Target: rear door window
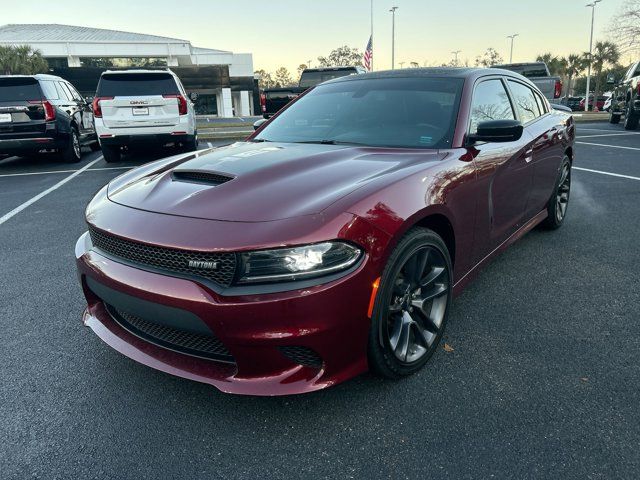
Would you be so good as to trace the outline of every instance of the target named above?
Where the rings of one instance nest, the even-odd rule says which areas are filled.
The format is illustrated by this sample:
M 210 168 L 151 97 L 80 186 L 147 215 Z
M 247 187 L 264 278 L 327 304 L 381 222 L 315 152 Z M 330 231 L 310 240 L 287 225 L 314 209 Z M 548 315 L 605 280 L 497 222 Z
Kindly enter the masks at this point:
M 55 82 L 47 80 L 40 81 L 40 85 L 45 97 L 50 100 L 57 100 L 60 98 L 57 90 L 55 86 Z
M 104 97 L 133 96 L 145 96 L 175 94 L 181 94 L 172 76 L 167 73 L 122 73 L 120 74 L 104 74 L 100 79 L 97 90 L 97 96 Z
M 68 86 L 65 82 L 60 82 L 59 84 L 64 92 L 67 99 L 70 100 L 74 100 L 73 95 L 70 90 Z
M 509 86 L 513 95 L 514 102 L 520 117 L 520 121 L 524 124 L 531 122 L 540 116 L 540 111 L 533 92 L 529 87 L 521 83 L 515 81 L 509 80 Z
M 471 118 L 469 132 L 473 134 L 477 133 L 478 124 L 485 121 L 510 119 L 514 121 L 515 115 L 512 106 L 503 83 L 498 79 L 484 81 L 478 84 L 473 94 L 473 98 L 471 108 Z
M 63 82 L 55 82 L 55 86 L 57 90 L 59 97 L 59 99 L 64 100 L 71 100 L 71 99 L 63 88 L 61 84 Z
M 18 77 L 0 78 L 0 102 L 20 101 L 39 100 L 42 98 L 41 90 L 37 80 L 33 78 L 25 77 L 22 78 Z

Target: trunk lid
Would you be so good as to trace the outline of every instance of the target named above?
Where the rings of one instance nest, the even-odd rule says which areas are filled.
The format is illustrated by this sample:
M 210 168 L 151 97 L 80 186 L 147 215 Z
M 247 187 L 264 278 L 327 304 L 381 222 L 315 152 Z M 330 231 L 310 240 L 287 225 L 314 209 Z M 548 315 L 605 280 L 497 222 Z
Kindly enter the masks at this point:
M 110 128 L 123 128 L 157 126 L 171 126 L 179 124 L 179 117 L 178 100 L 175 98 L 165 98 L 161 95 L 155 96 L 119 96 L 112 99 L 104 99 L 100 101 L 104 125 Z

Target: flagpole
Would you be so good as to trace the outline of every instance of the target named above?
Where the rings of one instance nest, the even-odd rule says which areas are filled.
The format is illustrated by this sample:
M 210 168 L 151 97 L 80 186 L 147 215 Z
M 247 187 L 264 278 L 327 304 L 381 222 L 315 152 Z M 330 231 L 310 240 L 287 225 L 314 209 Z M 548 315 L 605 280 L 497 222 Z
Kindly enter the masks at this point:
M 372 44 L 372 48 L 371 61 L 370 59 L 371 65 L 371 70 L 372 72 L 374 67 L 373 48 L 373 44 L 374 46 L 373 39 L 373 6 L 374 0 L 371 0 L 370 5 L 371 5 L 370 22 L 370 36 Z

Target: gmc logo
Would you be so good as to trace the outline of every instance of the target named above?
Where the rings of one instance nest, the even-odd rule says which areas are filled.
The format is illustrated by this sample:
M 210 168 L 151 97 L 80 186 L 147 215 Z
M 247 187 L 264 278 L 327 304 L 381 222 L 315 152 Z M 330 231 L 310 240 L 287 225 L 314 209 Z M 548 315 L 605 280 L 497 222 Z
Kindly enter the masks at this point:
M 135 101 L 130 101 L 130 105 L 147 105 L 148 103 L 148 101 L 140 100 L 133 100 Z

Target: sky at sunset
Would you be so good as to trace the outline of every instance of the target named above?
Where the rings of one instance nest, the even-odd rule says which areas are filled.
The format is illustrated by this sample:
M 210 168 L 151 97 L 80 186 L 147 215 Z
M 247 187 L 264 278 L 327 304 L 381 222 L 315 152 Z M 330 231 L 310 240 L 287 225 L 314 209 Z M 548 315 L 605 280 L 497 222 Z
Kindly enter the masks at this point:
M 345 44 L 363 50 L 369 37 L 370 21 L 370 0 L 273 0 L 269 1 L 247 0 L 168 0 L 54 1 L 21 0 L 16 6 L 12 0 L 10 9 L 3 6 L 9 0 L 0 0 L 0 23 L 57 23 L 123 30 L 187 39 L 197 46 L 253 53 L 255 69 L 274 70 L 281 65 L 294 71 L 299 64 L 326 54 L 336 47 Z M 421 65 L 436 65 L 451 60 L 453 50 L 460 50 L 459 59 L 471 62 L 488 47 L 494 47 L 508 61 L 509 50 L 507 35 L 519 33 L 514 50 L 514 61 L 532 61 L 537 53 L 548 51 L 561 55 L 588 50 L 591 9 L 585 8 L 586 0 L 483 0 L 374 0 L 374 65 L 376 70 L 389 68 L 391 63 L 391 15 L 388 11 L 391 6 L 398 6 L 396 17 L 396 63 L 416 61 Z M 595 39 L 607 39 L 610 21 L 624 0 L 604 0 L 597 6 Z M 626 57 L 622 63 L 631 63 Z

